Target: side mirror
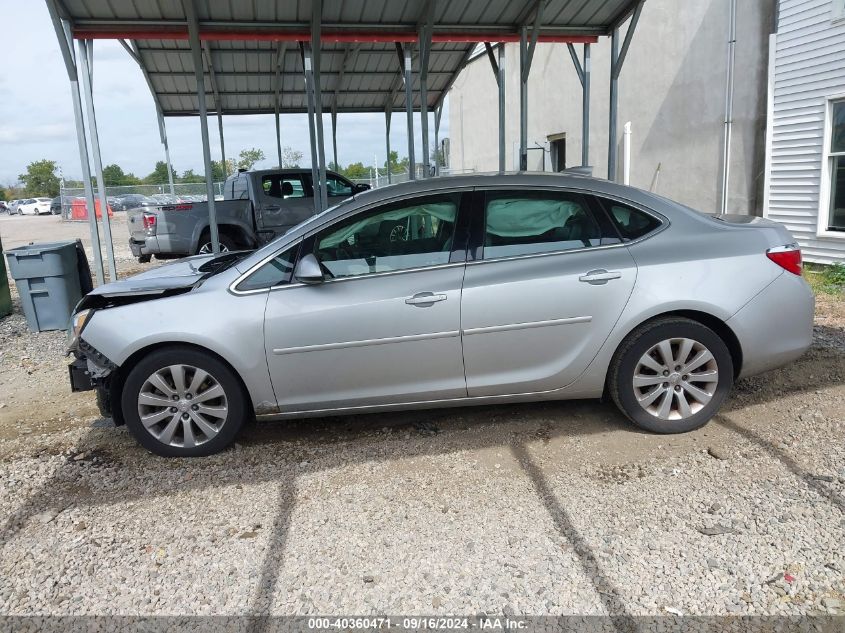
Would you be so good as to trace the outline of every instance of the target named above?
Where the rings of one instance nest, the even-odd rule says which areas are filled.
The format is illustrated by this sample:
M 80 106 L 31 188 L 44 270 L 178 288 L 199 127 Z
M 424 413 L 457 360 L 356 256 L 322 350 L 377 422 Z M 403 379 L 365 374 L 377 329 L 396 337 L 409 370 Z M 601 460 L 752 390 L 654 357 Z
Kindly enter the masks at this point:
M 296 281 L 307 284 L 317 284 L 322 283 L 325 279 L 323 272 L 317 259 L 313 253 L 309 253 L 300 258 L 294 271 L 294 277 Z
M 353 193 L 358 193 L 366 191 L 371 189 L 371 185 L 364 183 L 357 183 L 359 184 L 354 184 Z

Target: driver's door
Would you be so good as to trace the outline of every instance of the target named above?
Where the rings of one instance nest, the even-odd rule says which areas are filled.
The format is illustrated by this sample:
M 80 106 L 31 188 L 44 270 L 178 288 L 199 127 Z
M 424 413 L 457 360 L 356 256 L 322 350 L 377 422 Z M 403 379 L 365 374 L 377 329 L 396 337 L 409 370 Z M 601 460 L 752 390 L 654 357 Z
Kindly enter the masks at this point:
M 429 196 L 375 207 L 334 223 L 304 241 L 299 257 L 313 252 L 327 276 L 324 282 L 310 285 L 294 283 L 270 292 L 265 315 L 265 339 L 267 359 L 280 409 L 284 412 L 357 407 L 466 397 L 466 389 L 460 334 L 460 300 L 465 254 L 453 241 L 463 196 L 461 192 Z

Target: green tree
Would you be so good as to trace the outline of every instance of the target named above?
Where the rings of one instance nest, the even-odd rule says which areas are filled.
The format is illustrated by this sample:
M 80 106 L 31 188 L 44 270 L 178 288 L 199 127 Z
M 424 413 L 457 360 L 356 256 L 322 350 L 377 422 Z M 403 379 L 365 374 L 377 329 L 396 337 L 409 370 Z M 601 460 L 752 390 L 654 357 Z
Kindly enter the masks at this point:
M 34 197 L 38 196 L 53 197 L 58 195 L 60 190 L 60 180 L 56 174 L 57 166 L 57 162 L 45 159 L 30 163 L 27 167 L 26 173 L 19 175 L 19 179 L 24 185 L 25 195 Z
M 265 159 L 264 153 L 261 149 L 253 148 L 245 149 L 240 151 L 237 163 L 237 168 L 242 169 L 251 170 L 256 163 Z
M 227 159 L 226 164 L 226 169 L 224 172 L 224 166 L 222 161 L 212 161 L 212 180 L 215 182 L 220 182 L 225 180 L 228 176 L 233 174 L 236 170 L 235 160 L 231 159 Z M 203 174 L 202 178 L 204 181 L 205 177 Z
M 359 162 L 349 164 L 346 168 L 342 170 L 343 175 L 352 180 L 366 179 L 370 177 L 371 174 L 370 167 L 364 165 L 360 162 Z
M 192 169 L 187 169 L 179 179 L 179 182 L 184 183 L 200 183 L 205 182 L 205 176 L 200 174 L 196 174 Z
M 121 167 L 116 164 L 113 164 L 103 167 L 103 175 L 105 186 L 124 186 L 140 184 L 140 180 L 131 173 L 124 173 Z
M 281 168 L 300 168 L 300 162 L 303 158 L 303 154 L 301 151 L 295 150 L 289 146 L 285 146 L 282 150 L 282 161 Z
M 408 171 L 409 161 L 407 157 L 403 157 L 400 161 L 397 151 L 390 151 L 389 160 L 384 163 L 384 167 L 390 170 L 390 173 L 402 173 Z
M 155 165 L 154 171 L 143 179 L 144 184 L 166 184 L 169 182 L 167 165 L 165 161 L 158 161 Z M 172 172 L 172 176 L 175 181 L 177 178 L 177 172 L 171 168 Z

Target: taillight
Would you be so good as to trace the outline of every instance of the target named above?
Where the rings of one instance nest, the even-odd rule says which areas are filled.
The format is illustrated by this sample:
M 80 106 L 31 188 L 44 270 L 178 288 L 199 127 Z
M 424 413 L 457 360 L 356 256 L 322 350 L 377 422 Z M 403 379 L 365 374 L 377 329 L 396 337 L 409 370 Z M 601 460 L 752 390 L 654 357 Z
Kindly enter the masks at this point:
M 768 249 L 766 253 L 767 257 L 787 271 L 800 276 L 802 273 L 802 259 L 800 247 L 796 244 L 792 244 L 784 246 Z
M 145 213 L 142 216 L 142 221 L 143 227 L 145 231 L 148 235 L 156 235 L 157 216 L 153 214 Z

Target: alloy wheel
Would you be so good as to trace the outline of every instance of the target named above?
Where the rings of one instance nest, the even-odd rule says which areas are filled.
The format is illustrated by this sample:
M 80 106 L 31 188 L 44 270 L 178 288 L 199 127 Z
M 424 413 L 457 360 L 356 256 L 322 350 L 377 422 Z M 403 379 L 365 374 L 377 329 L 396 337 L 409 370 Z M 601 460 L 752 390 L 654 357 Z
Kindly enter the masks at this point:
M 220 432 L 228 416 L 228 401 L 222 385 L 209 373 L 202 369 L 190 365 L 176 364 L 159 369 L 148 377 L 143 384 L 137 398 L 139 418 L 145 429 L 160 442 L 170 446 L 190 448 L 200 445 L 212 439 Z
M 213 254 L 213 247 L 211 242 L 207 242 L 200 247 L 198 254 Z M 225 253 L 229 252 L 228 247 L 224 244 L 220 242 L 220 253 Z
M 664 340 L 651 347 L 639 360 L 636 366 L 632 383 L 636 399 L 640 406 L 650 414 L 662 420 L 677 420 L 689 418 L 703 409 L 712 399 L 719 382 L 719 371 L 714 355 L 700 342 L 687 338 L 674 338 Z

